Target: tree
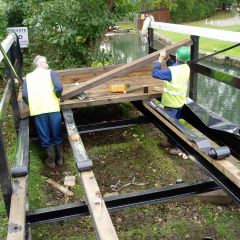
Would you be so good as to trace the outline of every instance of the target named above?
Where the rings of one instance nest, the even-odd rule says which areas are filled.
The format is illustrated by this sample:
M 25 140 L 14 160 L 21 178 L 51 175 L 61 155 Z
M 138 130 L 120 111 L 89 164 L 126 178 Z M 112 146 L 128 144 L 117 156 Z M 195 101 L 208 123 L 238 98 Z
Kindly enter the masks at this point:
M 0 41 L 2 41 L 6 36 L 7 19 L 6 11 L 6 7 L 4 3 L 0 0 L 0 24 L 1 22 L 0 27 Z
M 100 0 L 83 0 L 79 1 L 73 0 L 29 0 L 21 1 L 7 0 L 8 4 L 13 4 L 12 10 L 9 14 L 19 9 L 23 20 L 22 23 L 29 28 L 29 39 L 30 43 L 28 51 L 28 55 L 31 59 L 37 54 L 45 55 L 49 59 L 52 66 L 57 69 L 62 68 L 89 66 L 94 61 L 99 60 L 104 61 L 102 54 L 99 50 L 100 39 L 103 37 L 107 28 L 115 23 L 132 11 L 132 6 L 128 0 L 116 0 L 112 1 Z M 9 20 L 13 18 L 9 17 Z

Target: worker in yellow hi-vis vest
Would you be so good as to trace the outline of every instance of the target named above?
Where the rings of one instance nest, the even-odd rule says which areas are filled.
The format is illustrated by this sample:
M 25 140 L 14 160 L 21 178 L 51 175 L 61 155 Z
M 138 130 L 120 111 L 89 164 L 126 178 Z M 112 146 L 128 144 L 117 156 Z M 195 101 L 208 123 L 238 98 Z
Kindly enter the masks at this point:
M 164 109 L 168 115 L 174 119 L 180 119 L 182 108 L 186 100 L 189 80 L 190 74 L 190 69 L 187 62 L 190 58 L 190 49 L 187 47 L 182 47 L 176 50 L 176 62 L 171 59 L 167 56 L 165 51 L 160 52 L 160 56 L 158 61 L 152 70 L 152 77 L 159 79 L 164 80 L 164 87 L 162 96 L 161 103 L 164 107 Z M 162 145 L 166 147 L 171 147 L 170 154 L 178 154 L 182 151 L 173 143 L 168 140 L 167 142 L 163 142 Z M 162 63 L 166 61 L 167 67 L 168 68 L 162 69 Z
M 40 141 L 41 146 L 46 149 L 47 157 L 44 161 L 47 166 L 51 168 L 55 168 L 56 164 L 61 165 L 63 164 L 62 153 L 63 152 L 62 145 L 63 141 L 62 134 L 62 122 L 59 103 L 59 97 L 61 96 L 63 89 L 62 85 L 55 71 L 49 69 L 46 57 L 38 55 L 34 58 L 33 63 L 35 67 L 34 71 L 26 75 L 26 79 L 23 83 L 23 98 L 25 102 L 29 105 L 30 115 L 34 117 L 35 124 Z

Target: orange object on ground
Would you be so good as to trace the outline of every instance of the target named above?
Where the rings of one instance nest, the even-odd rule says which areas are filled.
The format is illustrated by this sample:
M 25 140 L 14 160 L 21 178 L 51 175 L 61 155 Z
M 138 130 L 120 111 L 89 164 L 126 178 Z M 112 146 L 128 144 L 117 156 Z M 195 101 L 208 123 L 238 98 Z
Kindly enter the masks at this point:
M 109 91 L 113 93 L 122 93 L 128 89 L 130 85 L 131 84 L 110 84 L 109 87 Z

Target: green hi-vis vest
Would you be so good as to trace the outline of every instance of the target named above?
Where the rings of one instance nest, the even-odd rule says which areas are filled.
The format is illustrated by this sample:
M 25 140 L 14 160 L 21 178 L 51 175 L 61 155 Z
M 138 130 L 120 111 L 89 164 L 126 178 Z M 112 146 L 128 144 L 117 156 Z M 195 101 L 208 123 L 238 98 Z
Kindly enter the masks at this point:
M 34 71 L 26 75 L 26 81 L 28 94 L 28 98 L 30 114 L 32 116 L 41 114 L 46 113 L 55 112 L 60 112 L 59 101 L 54 92 L 54 87 L 51 78 L 50 70 L 42 69 L 35 69 Z
M 170 82 L 166 81 L 164 81 L 164 88 L 161 102 L 163 106 L 171 107 L 176 108 L 180 108 L 184 105 L 186 98 L 187 94 L 188 84 L 190 73 L 190 69 L 188 65 L 186 64 L 182 64 L 177 66 L 169 67 L 170 71 L 171 71 L 172 79 Z

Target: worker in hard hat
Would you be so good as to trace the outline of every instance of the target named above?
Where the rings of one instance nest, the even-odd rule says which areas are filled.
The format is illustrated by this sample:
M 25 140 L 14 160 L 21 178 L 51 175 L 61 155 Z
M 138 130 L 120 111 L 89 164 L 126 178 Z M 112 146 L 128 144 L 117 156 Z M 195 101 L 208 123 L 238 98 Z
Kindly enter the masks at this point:
M 169 58 L 165 51 L 161 51 L 158 62 L 157 62 L 152 70 L 152 77 L 159 79 L 164 80 L 164 87 L 162 96 L 161 103 L 164 107 L 164 109 L 168 115 L 174 119 L 179 119 L 181 115 L 182 108 L 185 102 L 187 95 L 188 86 L 190 74 L 190 69 L 187 62 L 190 58 L 190 49 L 187 47 L 182 47 L 176 50 L 176 62 Z M 181 153 L 181 150 L 173 143 L 169 141 L 162 143 L 165 147 L 172 147 L 169 152 L 174 155 Z M 163 69 L 162 65 L 166 60 L 167 68 Z
M 62 145 L 63 141 L 62 134 L 62 122 L 59 103 L 59 99 L 62 93 L 63 89 L 62 85 L 55 71 L 49 69 L 46 57 L 38 55 L 34 58 L 33 63 L 35 70 L 32 72 L 26 75 L 26 78 L 23 84 L 23 100 L 29 105 L 30 115 L 34 117 L 35 126 L 39 137 L 41 146 L 46 150 L 47 157 L 44 161 L 47 166 L 51 168 L 55 168 L 56 164 L 61 165 L 63 164 L 62 153 L 63 152 Z

